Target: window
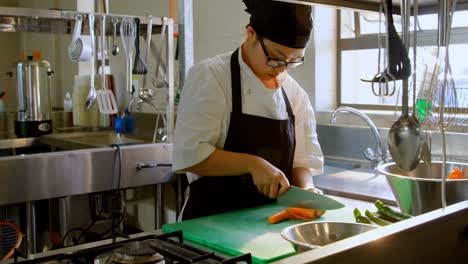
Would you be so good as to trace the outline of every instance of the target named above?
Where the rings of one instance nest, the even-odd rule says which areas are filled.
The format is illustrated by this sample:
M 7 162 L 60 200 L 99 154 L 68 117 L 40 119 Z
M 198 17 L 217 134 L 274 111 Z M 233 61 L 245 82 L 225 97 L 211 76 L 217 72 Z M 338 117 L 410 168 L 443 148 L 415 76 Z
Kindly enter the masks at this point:
M 352 10 L 340 10 L 338 16 L 339 35 L 338 44 L 338 85 L 339 89 L 338 104 L 352 106 L 365 109 L 386 110 L 392 110 L 401 105 L 401 95 L 398 91 L 402 85 L 402 81 L 397 81 L 395 88 L 393 82 L 389 84 L 389 95 L 395 89 L 393 96 L 378 97 L 373 94 L 371 83 L 362 81 L 362 79 L 371 79 L 378 73 L 379 25 L 382 33 L 385 34 L 385 16 L 376 12 L 356 12 Z M 468 59 L 466 51 L 468 47 L 468 11 L 457 11 L 452 22 L 450 53 L 451 66 L 457 89 L 459 107 L 468 108 Z M 417 78 L 417 84 L 418 94 L 422 83 L 426 66 L 436 59 L 437 47 L 437 13 L 418 16 L 418 21 Z M 401 19 L 398 15 L 393 17 L 397 31 L 401 31 Z M 382 48 L 380 70 L 384 71 Z M 410 106 L 412 101 L 412 86 L 410 82 Z M 379 85 L 375 82 L 374 87 L 375 91 L 379 93 Z M 413 26 L 413 18 L 410 22 L 411 33 Z M 412 49 L 408 51 L 412 62 Z M 381 42 L 383 46 L 385 37 L 381 36 Z M 385 92 L 385 88 L 380 91 Z

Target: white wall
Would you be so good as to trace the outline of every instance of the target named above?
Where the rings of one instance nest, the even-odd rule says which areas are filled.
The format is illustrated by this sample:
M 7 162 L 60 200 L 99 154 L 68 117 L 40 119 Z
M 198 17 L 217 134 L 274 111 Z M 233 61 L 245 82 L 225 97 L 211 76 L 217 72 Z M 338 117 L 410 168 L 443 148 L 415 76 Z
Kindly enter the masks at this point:
M 5 101 L 8 112 L 15 112 L 17 104 L 16 93 L 16 78 L 15 67 L 16 63 L 22 59 L 23 52 L 27 55 L 31 55 L 33 51 L 41 51 L 43 60 L 47 60 L 51 63 L 51 67 L 56 73 L 53 85 L 52 98 L 52 107 L 63 107 L 63 101 L 64 91 L 71 91 L 73 77 L 78 67 L 68 59 L 65 52 L 71 36 L 63 35 L 57 35 L 45 33 L 20 33 L 0 32 L 0 46 L 2 50 L 2 62 L 0 65 L 0 71 L 3 75 L 0 79 L 0 91 L 5 91 L 7 94 Z M 38 8 L 47 9 L 52 8 L 75 9 L 74 1 L 42 0 L 1 0 L 0 6 L 19 7 Z M 6 78 L 2 73 L 12 71 L 15 75 L 13 79 Z
M 242 1 L 222 0 L 195 0 L 193 4 L 194 18 L 194 39 L 195 63 L 205 58 L 236 49 L 241 44 L 244 39 L 245 33 L 245 27 L 249 21 L 248 13 L 244 12 L 245 6 Z
M 19 34 L 15 33 L 0 33 L 0 45 L 2 52 L 2 63 L 0 63 L 0 92 L 5 92 L 7 95 L 3 98 L 7 112 L 12 112 L 16 111 L 16 81 L 15 64 L 20 58 L 20 54 L 18 44 L 20 40 Z M 13 72 L 13 79 L 6 75 L 7 72 Z
M 316 78 L 315 83 L 316 87 L 315 96 L 315 101 L 316 111 L 324 111 L 336 108 L 337 85 L 336 80 L 337 59 L 336 55 L 337 48 L 336 31 L 337 33 L 336 13 L 336 9 L 327 7 L 315 7 L 315 14 L 314 44 L 315 48 L 315 67 L 314 69 Z
M 2 51 L 2 63 L 0 63 L 0 92 L 5 92 L 6 94 L 3 100 L 5 105 L 6 111 L 10 112 L 14 112 L 16 109 L 16 89 L 14 79 L 9 77 L 4 73 L 11 72 L 15 73 L 15 62 L 20 59 L 20 54 L 18 45 L 19 41 L 19 34 L 15 33 L 0 33 L 0 47 Z M 17 7 L 17 0 L 2 0 L 0 3 L 1 6 L 10 7 Z
M 244 11 L 246 7 L 241 0 L 231 1 L 233 0 L 195 0 L 193 4 L 194 6 L 194 39 L 195 63 L 205 58 L 236 49 L 243 41 L 245 37 L 245 27 L 249 22 L 249 14 Z M 306 59 L 304 65 L 296 69 L 288 71 L 306 91 L 309 95 L 312 103 L 314 105 L 314 68 L 315 63 L 314 58 L 314 43 L 311 42 L 306 51 Z
M 123 0 L 110 0 L 109 3 L 110 9 L 110 13 L 120 14 L 137 15 L 142 16 L 149 14 L 156 16 L 168 16 L 169 10 L 169 0 L 137 0 L 133 1 Z

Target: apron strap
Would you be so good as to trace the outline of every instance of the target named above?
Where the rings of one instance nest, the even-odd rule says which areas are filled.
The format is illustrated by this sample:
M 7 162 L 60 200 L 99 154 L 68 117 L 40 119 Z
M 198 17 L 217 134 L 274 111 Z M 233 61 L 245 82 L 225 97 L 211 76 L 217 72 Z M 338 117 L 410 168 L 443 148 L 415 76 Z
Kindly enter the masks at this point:
M 288 98 L 282 86 L 281 88 L 283 96 L 286 106 L 286 108 L 289 118 L 293 118 L 294 117 L 292 109 Z
M 238 57 L 239 49 L 236 49 L 232 55 L 231 56 L 230 64 L 231 68 L 231 76 L 232 98 L 232 112 L 235 113 L 242 113 L 242 106 L 241 89 L 240 66 L 238 61 Z

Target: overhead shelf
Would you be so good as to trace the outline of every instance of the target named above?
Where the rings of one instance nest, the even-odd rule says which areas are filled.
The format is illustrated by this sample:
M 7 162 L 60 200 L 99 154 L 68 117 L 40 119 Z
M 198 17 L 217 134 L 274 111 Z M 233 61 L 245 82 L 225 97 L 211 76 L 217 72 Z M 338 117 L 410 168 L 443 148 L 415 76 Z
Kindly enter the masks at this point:
M 330 6 L 340 8 L 346 8 L 359 10 L 372 11 L 378 11 L 380 0 L 275 0 L 278 1 L 304 4 L 315 5 L 319 5 Z M 419 13 L 422 14 L 437 13 L 439 6 L 439 0 L 419 0 L 418 3 L 419 9 Z M 468 10 L 468 0 L 457 0 L 457 10 Z M 400 13 L 400 0 L 394 0 L 394 13 Z
M 11 7 L 0 7 L 0 32 L 36 32 L 60 34 L 72 34 L 75 24 L 75 19 L 76 15 L 81 14 L 84 16 L 83 21 L 82 34 L 89 34 L 89 25 L 87 21 L 87 14 L 82 12 L 63 10 L 53 10 Z M 140 20 L 140 31 L 142 35 L 146 32 L 146 29 L 148 20 L 146 16 L 135 16 L 115 14 L 106 14 L 106 35 L 113 35 L 113 24 L 112 20 L 120 20 L 125 17 L 138 17 Z M 153 34 L 157 34 L 160 32 L 164 17 L 152 17 Z M 95 16 L 101 16 L 105 14 L 95 13 Z M 96 17 L 96 28 L 98 28 L 98 20 Z M 117 26 L 117 33 L 118 35 L 120 26 Z

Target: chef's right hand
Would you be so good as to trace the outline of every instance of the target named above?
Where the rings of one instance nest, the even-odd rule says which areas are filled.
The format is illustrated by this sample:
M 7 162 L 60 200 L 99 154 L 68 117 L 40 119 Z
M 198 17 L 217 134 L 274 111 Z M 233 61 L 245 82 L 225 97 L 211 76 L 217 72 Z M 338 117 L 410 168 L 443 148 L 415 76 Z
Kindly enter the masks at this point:
M 259 192 L 273 199 L 282 194 L 288 190 L 290 186 L 289 182 L 283 172 L 271 164 L 267 161 L 259 157 L 258 156 L 251 165 L 249 169 L 251 176 L 252 174 L 253 181 Z

